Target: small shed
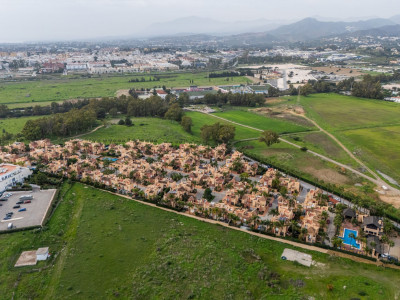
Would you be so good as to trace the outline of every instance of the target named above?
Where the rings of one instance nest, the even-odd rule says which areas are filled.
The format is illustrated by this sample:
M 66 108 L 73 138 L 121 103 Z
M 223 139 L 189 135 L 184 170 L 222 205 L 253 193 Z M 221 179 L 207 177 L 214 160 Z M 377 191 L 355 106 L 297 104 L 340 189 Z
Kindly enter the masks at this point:
M 44 247 L 42 248 L 38 248 L 36 252 L 36 255 L 37 261 L 41 261 L 46 260 L 49 256 L 49 249 L 48 247 Z

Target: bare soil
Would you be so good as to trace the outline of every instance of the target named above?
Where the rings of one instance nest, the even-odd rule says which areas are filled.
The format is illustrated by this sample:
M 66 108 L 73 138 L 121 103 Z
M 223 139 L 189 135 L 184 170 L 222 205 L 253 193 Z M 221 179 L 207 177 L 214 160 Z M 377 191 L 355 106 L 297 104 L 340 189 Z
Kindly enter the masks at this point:
M 315 177 L 326 182 L 328 182 L 336 184 L 349 184 L 349 181 L 347 177 L 333 170 L 329 169 L 317 169 L 311 166 L 309 166 L 304 168 L 304 171 L 308 173 L 313 175 Z
M 358 70 L 350 68 L 344 68 L 332 66 L 329 66 L 325 67 L 313 67 L 312 70 L 314 70 L 327 73 L 328 74 L 332 73 L 336 75 L 344 75 L 353 76 L 355 77 L 363 75 L 363 73 L 362 73 Z

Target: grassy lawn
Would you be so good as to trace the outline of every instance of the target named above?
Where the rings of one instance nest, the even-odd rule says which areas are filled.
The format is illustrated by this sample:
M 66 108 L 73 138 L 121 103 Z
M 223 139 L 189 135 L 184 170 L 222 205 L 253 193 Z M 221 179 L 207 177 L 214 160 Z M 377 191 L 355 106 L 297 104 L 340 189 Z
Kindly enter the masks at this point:
M 56 80 L 43 80 L 24 82 L 6 82 L 0 83 L 0 103 L 7 104 L 45 102 L 77 98 L 102 97 L 110 97 L 115 96 L 116 91 L 120 89 L 160 87 L 164 85 L 168 88 L 177 87 L 185 87 L 191 85 L 216 85 L 246 83 L 251 81 L 245 77 L 237 77 L 229 78 L 229 82 L 226 78 L 207 78 L 207 72 L 201 73 L 186 73 L 166 74 L 160 75 L 160 81 L 148 82 L 128 82 L 132 79 L 144 77 L 148 79 L 152 75 L 148 74 L 98 77 L 90 78 L 63 78 Z M 193 80 L 192 84 L 189 80 Z
M 102 128 L 92 133 L 82 136 L 82 138 L 105 143 L 116 142 L 121 142 L 139 139 L 145 141 L 149 141 L 159 143 L 165 142 L 178 143 L 192 142 L 193 143 L 200 142 L 199 138 L 184 131 L 180 124 L 178 122 L 156 118 L 131 118 L 134 126 L 129 127 L 122 125 L 111 125 L 106 128 Z
M 279 258 L 284 248 L 293 248 L 277 242 L 254 237 L 244 233 L 213 225 L 153 208 L 76 183 L 66 195 L 45 231 L 37 233 L 29 232 L 1 235 L 0 240 L 1 251 L 0 256 L 0 293 L 4 299 L 11 299 L 14 291 L 16 299 L 103 299 L 126 298 L 145 299 L 258 299 L 262 298 L 275 299 L 312 298 L 319 299 L 348 299 L 356 297 L 362 299 L 395 299 L 399 292 L 400 276 L 396 270 L 384 269 L 318 253 L 300 250 L 310 254 L 320 265 L 309 268 Z M 50 246 L 51 252 L 58 255 L 54 267 L 44 269 L 40 272 L 27 273 L 32 267 L 15 269 L 10 266 L 22 248 L 29 249 L 40 246 Z M 327 284 L 333 284 L 333 291 L 328 291 Z M 18 287 L 13 286 L 19 276 Z
M 235 122 L 263 130 L 272 130 L 277 132 L 281 134 L 284 133 L 288 133 L 306 131 L 311 130 L 305 127 L 294 124 L 294 123 L 281 120 L 274 119 L 262 116 L 258 114 L 247 111 L 241 110 L 229 110 L 227 111 L 214 113 L 216 115 Z

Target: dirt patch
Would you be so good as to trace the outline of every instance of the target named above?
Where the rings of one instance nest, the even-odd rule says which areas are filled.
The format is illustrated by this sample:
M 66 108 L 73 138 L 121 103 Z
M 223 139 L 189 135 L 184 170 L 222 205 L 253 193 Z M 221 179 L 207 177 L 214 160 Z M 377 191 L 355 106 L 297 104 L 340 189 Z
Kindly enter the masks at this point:
M 312 70 L 314 70 L 322 72 L 329 74 L 333 73 L 333 74 L 337 75 L 341 75 L 354 76 L 354 77 L 363 75 L 363 73 L 362 73 L 358 70 L 350 68 L 344 68 L 332 66 L 328 66 L 326 67 L 313 67 Z
M 389 192 L 387 192 L 387 193 L 383 195 L 379 194 L 379 198 L 384 202 L 388 203 L 392 205 L 396 208 L 400 208 L 400 200 L 398 196 L 399 195 L 393 195 Z
M 316 169 L 312 166 L 304 167 L 304 171 L 323 181 L 332 183 L 337 184 L 348 184 L 349 182 L 348 178 L 346 176 L 339 173 L 333 170 L 324 168 L 325 169 Z
M 283 102 L 287 102 L 289 100 L 282 98 L 268 98 L 266 101 L 267 104 L 278 104 Z
M 129 89 L 120 89 L 122 90 L 117 90 L 115 95 L 117 96 L 115 97 L 119 97 L 123 95 L 127 96 L 131 96 L 129 94 Z
M 309 127 L 315 126 L 308 120 L 301 116 L 305 114 L 305 112 L 303 108 L 299 106 L 282 106 L 280 107 L 269 108 L 267 107 L 263 107 L 250 110 L 251 111 L 266 117 L 272 118 L 279 119 L 292 122 L 298 125 Z

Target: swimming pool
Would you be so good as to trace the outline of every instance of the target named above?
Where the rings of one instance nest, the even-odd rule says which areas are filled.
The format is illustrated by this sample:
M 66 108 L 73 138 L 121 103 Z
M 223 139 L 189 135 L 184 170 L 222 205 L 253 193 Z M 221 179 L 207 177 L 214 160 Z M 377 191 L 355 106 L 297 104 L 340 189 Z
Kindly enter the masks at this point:
M 357 243 L 355 238 L 351 238 L 349 237 L 350 233 L 353 233 L 356 238 L 358 234 L 358 232 L 357 231 L 348 229 L 349 228 L 345 228 L 344 231 L 344 237 L 342 237 L 344 245 L 345 244 L 350 245 L 355 248 L 358 249 L 360 249 L 361 245 Z
M 104 157 L 103 156 L 102 160 L 106 160 L 110 161 L 115 162 L 119 159 L 118 158 Z

